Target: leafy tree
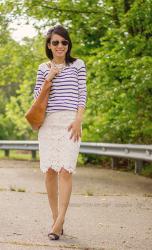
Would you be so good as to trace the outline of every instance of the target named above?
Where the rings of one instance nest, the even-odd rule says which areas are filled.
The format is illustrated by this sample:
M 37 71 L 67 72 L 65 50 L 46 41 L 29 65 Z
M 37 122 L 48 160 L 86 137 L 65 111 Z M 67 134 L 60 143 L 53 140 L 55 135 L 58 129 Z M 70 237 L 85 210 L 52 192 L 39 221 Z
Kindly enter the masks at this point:
M 152 39 L 152 0 L 106 0 L 108 1 L 92 0 L 87 1 L 79 0 L 72 1 L 66 0 L 51 1 L 29 0 L 22 0 L 16 2 L 9 0 L 5 0 L 0 8 L 3 14 L 1 18 L 2 28 L 2 46 L 0 50 L 0 55 L 2 59 L 2 67 L 0 87 L 2 91 L 1 94 L 0 109 L 3 115 L 0 118 L 0 126 L 2 127 L 0 135 L 1 138 L 19 138 L 23 139 L 32 138 L 36 138 L 36 134 L 31 131 L 24 119 L 24 113 L 31 104 L 32 100 L 32 96 L 38 64 L 46 60 L 43 48 L 44 33 L 49 27 L 59 23 L 63 24 L 70 32 L 73 43 L 73 56 L 82 58 L 86 63 L 88 75 L 87 82 L 87 88 L 88 92 L 87 105 L 83 127 L 83 140 L 90 141 L 115 142 L 128 143 L 141 143 L 150 144 L 152 140 L 151 136 L 152 132 L 152 112 L 151 108 L 152 96 L 152 75 L 151 71 L 152 63 L 151 51 Z M 14 19 L 25 15 L 29 23 L 32 17 L 35 21 L 34 27 L 38 30 L 38 37 L 31 39 L 25 39 L 23 44 L 21 45 L 14 41 L 10 36 L 7 23 Z

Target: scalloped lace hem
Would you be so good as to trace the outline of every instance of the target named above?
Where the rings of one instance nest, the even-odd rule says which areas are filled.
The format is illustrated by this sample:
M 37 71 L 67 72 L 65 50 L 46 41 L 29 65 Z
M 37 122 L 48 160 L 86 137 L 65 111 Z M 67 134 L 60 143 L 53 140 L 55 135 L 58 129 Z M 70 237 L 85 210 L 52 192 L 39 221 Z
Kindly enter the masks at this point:
M 44 168 L 40 168 L 43 173 L 45 173 L 50 169 L 52 169 L 59 173 L 61 170 L 63 168 L 69 172 L 70 173 L 75 174 L 76 172 L 76 170 L 70 167 L 71 168 L 64 167 L 66 166 L 58 167 L 60 166 L 51 165 L 51 167 Z

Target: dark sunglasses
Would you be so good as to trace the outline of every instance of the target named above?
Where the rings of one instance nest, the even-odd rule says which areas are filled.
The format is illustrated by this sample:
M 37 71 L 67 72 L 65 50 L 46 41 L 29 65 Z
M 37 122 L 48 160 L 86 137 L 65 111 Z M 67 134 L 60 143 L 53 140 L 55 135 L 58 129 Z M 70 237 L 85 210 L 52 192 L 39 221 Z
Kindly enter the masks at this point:
M 56 40 L 53 40 L 49 42 L 54 46 L 60 45 L 59 44 L 60 42 L 63 46 L 67 46 L 69 43 L 69 41 L 65 40 L 60 41 Z

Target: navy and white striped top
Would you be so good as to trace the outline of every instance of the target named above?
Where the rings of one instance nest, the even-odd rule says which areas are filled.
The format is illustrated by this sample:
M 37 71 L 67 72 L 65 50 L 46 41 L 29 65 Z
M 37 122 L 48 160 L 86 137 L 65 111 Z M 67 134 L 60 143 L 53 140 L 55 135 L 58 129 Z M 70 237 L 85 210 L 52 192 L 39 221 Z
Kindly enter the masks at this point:
M 77 110 L 79 106 L 85 108 L 86 104 L 87 93 L 86 80 L 86 67 L 84 61 L 81 59 L 77 59 L 72 63 L 70 63 L 70 65 L 65 67 L 57 76 L 53 78 L 48 101 L 46 112 L 54 112 L 60 110 Z M 40 64 L 38 69 L 37 74 L 36 84 L 34 90 L 34 98 L 36 99 L 38 96 L 40 92 L 42 85 L 50 70 L 47 65 L 46 63 L 41 63 L 43 64 Z

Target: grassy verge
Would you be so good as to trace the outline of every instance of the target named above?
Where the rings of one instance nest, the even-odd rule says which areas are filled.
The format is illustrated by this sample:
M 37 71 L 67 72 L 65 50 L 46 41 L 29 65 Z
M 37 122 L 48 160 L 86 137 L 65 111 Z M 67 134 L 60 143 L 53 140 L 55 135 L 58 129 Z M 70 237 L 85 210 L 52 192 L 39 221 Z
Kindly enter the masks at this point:
M 5 152 L 2 150 L 0 150 L 0 159 L 5 159 L 22 160 L 32 160 L 32 155 L 30 151 L 26 151 L 10 150 L 9 158 L 5 156 Z M 152 164 L 150 163 L 146 163 L 143 167 L 142 172 L 141 170 L 141 175 L 147 177 L 152 178 Z M 105 168 L 111 168 L 111 164 L 108 157 L 107 161 L 106 159 L 101 162 L 101 164 L 87 164 L 85 165 L 86 167 L 91 165 L 91 167 L 96 166 L 94 167 Z M 118 169 L 121 171 L 127 171 L 134 172 L 134 164 L 132 161 L 131 167 L 129 167 L 125 166 L 125 163 L 123 159 L 122 167 L 118 166 L 117 171 Z M 83 155 L 81 154 L 79 154 L 78 159 L 78 164 L 82 167 L 84 166 L 84 162 Z M 39 154 L 37 151 L 36 155 L 36 159 L 35 160 L 39 161 Z
M 152 164 L 148 163 L 150 164 L 146 164 L 143 168 L 141 172 L 141 176 L 142 174 L 143 176 L 152 178 Z
M 0 159 L 7 159 L 22 160 L 32 160 L 32 156 L 31 152 L 25 151 L 27 152 L 23 151 L 10 150 L 9 157 L 7 157 L 5 156 L 5 152 L 2 150 L 0 150 Z M 39 156 L 37 151 L 36 158 L 36 160 L 39 160 Z

